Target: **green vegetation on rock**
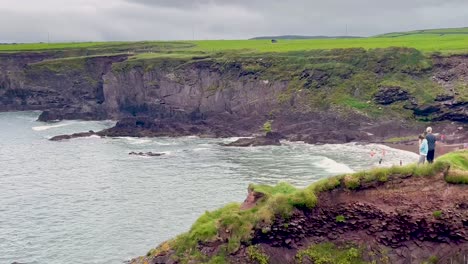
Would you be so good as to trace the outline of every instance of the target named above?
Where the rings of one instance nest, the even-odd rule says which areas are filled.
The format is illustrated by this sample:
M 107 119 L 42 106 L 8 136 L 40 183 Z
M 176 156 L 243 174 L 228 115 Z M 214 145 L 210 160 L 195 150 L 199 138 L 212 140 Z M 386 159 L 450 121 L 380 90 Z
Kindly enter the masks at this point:
M 441 211 L 434 211 L 433 214 L 434 218 L 439 219 L 442 217 L 443 212 Z
M 362 264 L 366 263 L 362 258 L 362 250 L 358 248 L 351 246 L 343 246 L 339 247 L 331 243 L 324 243 L 320 244 L 313 245 L 308 248 L 304 250 L 299 251 L 296 257 L 297 263 L 304 263 L 327 264 Z
M 449 153 L 439 158 L 438 161 L 447 162 L 451 164 L 451 168 L 449 172 L 445 177 L 446 181 L 453 184 L 468 184 L 468 151 L 464 150 L 466 151 L 462 151 Z
M 249 246 L 247 249 L 247 253 L 250 260 L 255 263 L 260 264 L 268 264 L 269 262 L 269 257 L 263 253 L 259 247 L 255 246 Z
M 263 126 L 263 132 L 265 132 L 267 134 L 272 132 L 272 121 L 270 120 L 266 122 L 265 122 Z
M 337 215 L 339 216 L 336 216 L 335 221 L 338 223 L 345 223 L 346 221 L 346 220 L 345 216 L 341 215 Z
M 460 151 L 448 153 L 438 158 L 437 161 L 445 162 L 449 162 L 450 163 L 452 168 L 455 169 L 459 170 L 468 171 L 468 150 L 463 150 L 465 151 Z
M 432 256 L 426 261 L 422 262 L 422 264 L 437 264 L 439 262 L 439 258 L 436 256 Z

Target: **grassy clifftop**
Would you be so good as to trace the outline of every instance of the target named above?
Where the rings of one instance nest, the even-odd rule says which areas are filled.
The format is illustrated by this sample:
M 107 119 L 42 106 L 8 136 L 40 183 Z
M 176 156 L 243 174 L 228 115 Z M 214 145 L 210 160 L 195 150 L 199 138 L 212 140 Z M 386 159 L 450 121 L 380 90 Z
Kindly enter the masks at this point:
M 395 47 L 399 47 L 414 48 L 426 53 L 440 52 L 445 54 L 462 53 L 468 52 L 468 30 L 465 28 L 422 30 L 398 33 L 392 33 L 366 38 L 305 39 L 297 40 L 281 40 L 277 43 L 273 43 L 269 40 L 214 40 L 192 41 L 174 41 L 170 42 L 156 41 L 134 42 L 95 42 L 73 43 L 52 43 L 0 44 L 0 52 L 37 51 L 44 51 L 48 50 L 55 51 L 80 50 L 87 50 L 94 53 L 111 53 L 126 52 L 139 53 L 162 52 L 170 51 L 175 52 L 183 51 L 212 53 L 233 50 L 240 52 L 279 52 L 302 51 L 321 49 L 331 49 L 362 48 L 369 49 Z
M 402 190 L 407 187 L 403 182 L 416 182 L 420 179 L 426 179 L 425 185 L 436 180 L 436 176 L 442 174 L 447 183 L 468 184 L 468 151 L 459 151 L 442 156 L 433 164 L 421 166 L 413 165 L 373 169 L 353 174 L 342 175 L 322 180 L 302 189 L 298 189 L 286 183 L 281 183 L 275 186 L 257 185 L 249 185 L 249 197 L 243 205 L 234 203 L 212 212 L 207 212 L 196 221 L 188 233 L 183 234 L 172 240 L 164 243 L 157 248 L 149 251 L 146 257 L 135 259 L 133 263 L 139 263 L 169 254 L 171 260 L 183 263 L 190 261 L 208 263 L 225 263 L 233 255 L 237 254 L 243 248 L 247 248 L 247 253 L 252 263 L 268 263 L 268 256 L 259 251 L 255 245 L 261 241 L 257 236 L 267 236 L 276 229 L 275 223 L 281 222 L 285 219 L 291 219 L 297 210 L 303 211 L 309 211 L 318 206 L 325 206 L 319 197 L 336 189 L 347 190 L 352 194 L 359 191 L 384 185 L 389 181 L 399 183 Z M 298 251 L 296 258 L 301 259 L 305 256 L 320 259 L 330 257 L 329 261 L 318 263 L 332 263 L 341 254 L 344 262 L 339 263 L 364 263 L 361 257 L 359 247 L 336 247 L 332 244 L 316 244 L 303 251 Z M 335 221 L 338 227 L 347 221 L 350 216 L 337 213 Z M 438 219 L 443 215 L 441 211 L 428 212 L 428 214 Z M 216 248 L 215 252 L 204 252 L 199 249 L 208 246 Z M 398 192 L 399 186 L 393 183 L 391 192 Z M 281 224 L 286 231 L 295 229 L 285 224 Z M 369 197 L 370 200 L 382 199 L 384 197 Z M 411 203 L 411 196 L 407 196 L 407 203 Z M 372 216 L 383 221 L 392 221 L 385 219 L 381 219 L 377 216 Z M 359 200 L 364 200 L 362 196 Z

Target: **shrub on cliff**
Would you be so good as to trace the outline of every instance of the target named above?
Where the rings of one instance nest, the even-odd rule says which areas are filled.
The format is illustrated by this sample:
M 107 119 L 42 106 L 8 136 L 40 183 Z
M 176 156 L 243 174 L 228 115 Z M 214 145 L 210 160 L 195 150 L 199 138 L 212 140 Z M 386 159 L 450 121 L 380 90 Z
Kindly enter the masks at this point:
M 272 132 L 272 123 L 269 119 L 268 121 L 264 123 L 263 127 L 263 131 L 266 135 L 267 134 Z
M 296 257 L 297 263 L 309 263 L 332 264 L 338 263 L 341 264 L 362 264 L 367 263 L 362 260 L 362 254 L 361 249 L 355 247 L 349 246 L 338 247 L 331 243 L 324 243 L 315 245 L 314 245 L 304 250 L 299 251 Z

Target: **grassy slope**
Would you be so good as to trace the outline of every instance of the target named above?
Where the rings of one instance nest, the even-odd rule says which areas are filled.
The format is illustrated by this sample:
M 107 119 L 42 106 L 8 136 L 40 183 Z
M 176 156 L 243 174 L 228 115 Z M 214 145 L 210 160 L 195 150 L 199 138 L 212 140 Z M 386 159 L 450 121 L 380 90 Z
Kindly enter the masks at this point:
M 468 184 L 468 150 L 448 154 L 441 157 L 433 164 L 419 166 L 415 164 L 401 167 L 397 166 L 389 168 L 379 168 L 348 175 L 341 175 L 321 180 L 303 189 L 298 189 L 286 183 L 281 183 L 275 186 L 257 185 L 248 186 L 250 190 L 264 194 L 255 207 L 248 210 L 240 210 L 240 204 L 233 203 L 212 212 L 207 212 L 196 221 L 188 233 L 183 234 L 153 250 L 149 251 L 147 256 L 155 256 L 170 249 L 175 250 L 177 256 L 183 260 L 211 261 L 221 259 L 228 254 L 235 252 L 242 244 L 249 244 L 254 229 L 260 229 L 264 232 L 268 232 L 269 227 L 276 217 L 289 217 L 295 208 L 314 208 L 317 202 L 317 195 L 322 192 L 334 189 L 340 186 L 353 190 L 360 188 L 361 184 L 377 181 L 386 182 L 391 174 L 394 177 L 411 175 L 415 177 L 431 177 L 451 167 L 446 180 L 452 183 Z M 205 242 L 216 241 L 224 230 L 229 230 L 226 243 L 214 259 L 208 259 L 196 249 L 199 242 Z M 460 181 L 450 181 L 453 171 Z M 252 252 L 256 257 L 261 258 L 261 252 Z M 312 248 L 308 255 L 314 255 Z

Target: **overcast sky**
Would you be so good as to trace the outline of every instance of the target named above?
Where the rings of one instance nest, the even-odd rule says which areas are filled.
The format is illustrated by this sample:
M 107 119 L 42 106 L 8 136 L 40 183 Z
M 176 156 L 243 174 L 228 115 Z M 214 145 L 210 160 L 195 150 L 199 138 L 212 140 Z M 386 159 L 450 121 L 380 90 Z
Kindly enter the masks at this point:
M 14 0 L 0 0 L 0 42 L 32 42 L 47 41 L 48 31 L 51 41 L 157 40 L 218 39 L 242 39 L 265 35 L 299 34 L 304 35 L 344 35 L 348 24 L 348 34 L 366 36 L 390 32 L 430 28 L 459 27 L 468 26 L 468 0 L 283 0 L 279 1 L 273 0 Z

